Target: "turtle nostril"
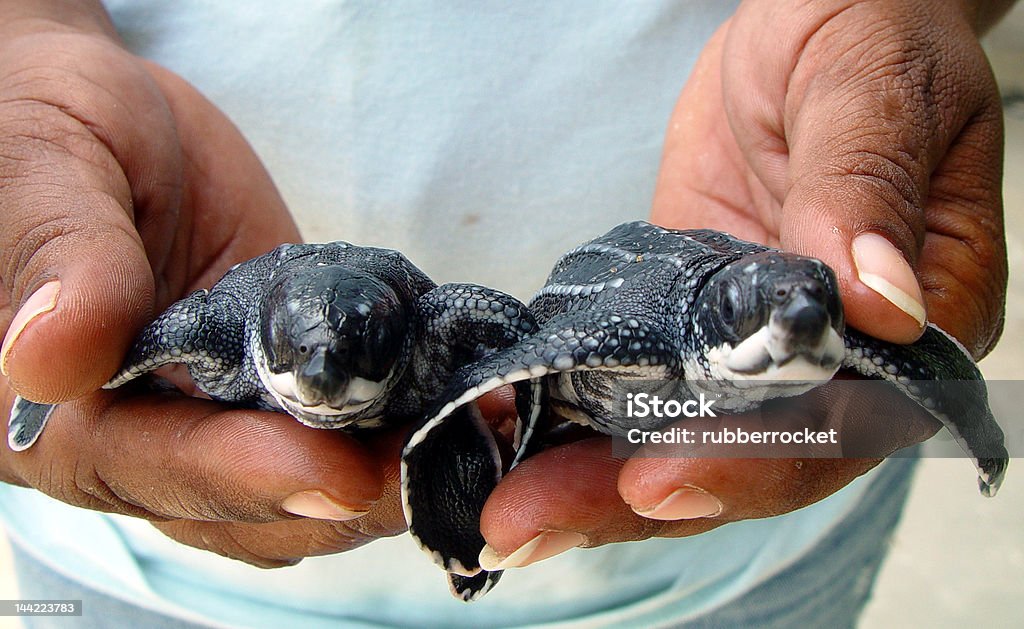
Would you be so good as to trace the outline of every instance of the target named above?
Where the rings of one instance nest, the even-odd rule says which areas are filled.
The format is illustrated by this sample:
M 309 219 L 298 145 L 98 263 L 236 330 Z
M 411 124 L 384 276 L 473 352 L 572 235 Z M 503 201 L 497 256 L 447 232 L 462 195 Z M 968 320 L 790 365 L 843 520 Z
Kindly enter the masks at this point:
M 788 287 L 784 286 L 776 286 L 772 293 L 772 300 L 775 304 L 780 305 L 784 304 L 790 294 Z

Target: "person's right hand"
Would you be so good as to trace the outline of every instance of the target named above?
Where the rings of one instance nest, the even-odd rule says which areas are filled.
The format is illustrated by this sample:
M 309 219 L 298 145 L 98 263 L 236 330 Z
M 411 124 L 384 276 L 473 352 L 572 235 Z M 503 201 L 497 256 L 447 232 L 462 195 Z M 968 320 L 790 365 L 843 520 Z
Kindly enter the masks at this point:
M 231 266 L 300 236 L 279 195 L 252 149 L 223 114 L 181 78 L 124 50 L 98 2 L 6 2 L 0 9 L 0 322 L 6 333 L 0 355 L 0 409 L 10 409 L 15 393 L 35 402 L 60 403 L 38 443 L 21 453 L 0 446 L 0 481 L 32 487 L 73 505 L 152 519 L 163 532 L 184 543 L 266 567 L 291 564 L 306 556 L 342 551 L 406 529 L 397 497 L 399 434 L 382 435 L 365 447 L 342 433 L 309 429 L 285 414 L 227 409 L 214 402 L 168 393 L 96 392 L 113 375 L 138 330 L 158 312 L 196 288 L 209 286 Z

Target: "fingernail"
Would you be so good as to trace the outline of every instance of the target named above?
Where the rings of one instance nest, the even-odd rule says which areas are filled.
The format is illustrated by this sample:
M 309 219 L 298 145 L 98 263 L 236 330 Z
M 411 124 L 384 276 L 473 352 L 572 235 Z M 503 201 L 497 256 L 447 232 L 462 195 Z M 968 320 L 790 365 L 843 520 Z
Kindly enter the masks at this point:
M 645 518 L 660 520 L 684 520 L 718 516 L 723 511 L 723 505 L 716 497 L 704 490 L 694 486 L 685 486 L 676 490 L 651 509 L 645 510 L 634 508 L 634 512 Z
M 926 312 L 920 286 L 912 269 L 900 251 L 887 239 L 879 234 L 868 232 L 856 237 L 852 243 L 852 254 L 860 281 L 917 321 L 920 326 L 924 326 L 926 319 Z
M 489 545 L 485 545 L 478 558 L 481 567 L 489 571 L 502 570 L 526 566 L 549 558 L 581 545 L 586 542 L 586 537 L 576 532 L 544 531 L 505 557 Z
M 12 320 L 0 350 L 0 371 L 4 376 L 8 375 L 8 355 L 11 348 L 18 338 L 30 323 L 37 317 L 54 309 L 60 292 L 60 280 L 52 280 L 38 288 L 27 300 Z
M 339 521 L 353 520 L 366 514 L 369 510 L 359 510 L 350 508 L 337 502 L 325 493 L 319 490 L 304 490 L 288 496 L 281 504 L 282 509 L 294 515 L 308 518 Z

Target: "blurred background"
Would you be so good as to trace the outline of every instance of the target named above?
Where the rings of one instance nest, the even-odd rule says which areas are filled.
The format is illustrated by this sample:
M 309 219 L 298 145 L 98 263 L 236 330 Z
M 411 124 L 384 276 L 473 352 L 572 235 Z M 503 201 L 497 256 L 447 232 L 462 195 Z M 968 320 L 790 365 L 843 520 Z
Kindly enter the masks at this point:
M 1024 626 L 1024 472 L 1019 461 L 1011 466 L 1007 481 L 995 500 L 980 497 L 966 458 L 925 458 L 920 464 L 903 518 L 893 538 L 890 553 L 876 583 L 873 597 L 860 621 L 861 628 L 901 626 L 956 627 L 979 625 L 991 628 Z M 1024 375 L 1024 2 L 1019 2 L 1014 10 L 984 41 L 1000 85 L 1006 111 L 1006 150 L 1004 194 L 1010 274 L 1005 325 L 1001 343 L 980 365 L 989 380 L 1022 380 Z M 0 528 L 0 599 L 18 598 L 7 543 Z M 0 629 L 16 629 L 22 627 L 16 618 L 0 617 Z M 947 451 L 949 441 L 932 446 L 932 452 Z M 73 627 L 77 619 L 67 618 L 67 626 Z

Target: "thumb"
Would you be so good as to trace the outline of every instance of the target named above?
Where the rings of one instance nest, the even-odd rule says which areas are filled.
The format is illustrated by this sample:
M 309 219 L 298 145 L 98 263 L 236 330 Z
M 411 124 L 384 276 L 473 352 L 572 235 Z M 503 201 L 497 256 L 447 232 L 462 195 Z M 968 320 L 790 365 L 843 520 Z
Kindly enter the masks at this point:
M 998 117 L 990 115 L 999 102 L 985 59 L 969 26 L 947 9 L 923 22 L 904 4 L 885 5 L 866 3 L 816 21 L 807 16 L 793 23 L 814 24 L 810 31 L 792 41 L 805 43 L 792 51 L 791 62 L 771 64 L 749 57 L 726 64 L 725 88 L 732 95 L 729 114 L 750 164 L 781 202 L 778 229 L 783 248 L 824 259 L 837 273 L 850 325 L 891 342 L 906 343 L 918 338 L 928 318 L 950 325 L 950 319 L 988 318 L 950 310 L 950 304 L 938 304 L 947 294 L 989 295 L 989 289 L 973 290 L 993 274 L 986 268 L 1001 247 L 999 199 L 978 192 L 990 188 L 1000 169 Z M 731 36 L 741 42 L 755 25 L 739 16 Z M 964 328 L 969 346 L 983 344 L 964 321 L 951 326 Z M 864 23 L 878 24 L 877 36 L 864 37 Z
M 153 199 L 158 194 L 174 207 L 174 182 L 159 181 L 159 177 L 174 177 L 176 156 L 165 107 L 160 109 L 156 87 L 115 47 L 84 38 L 49 36 L 24 38 L 5 47 L 4 59 L 16 59 L 20 70 L 0 73 L 0 212 L 0 273 L 6 301 L 0 320 L 7 325 L 0 353 L 0 368 L 14 390 L 29 400 L 54 403 L 78 397 L 99 387 L 115 371 L 136 330 L 144 324 L 153 306 L 154 278 L 134 221 L 133 205 L 157 206 Z M 64 63 L 71 54 L 54 60 L 46 50 L 75 49 L 74 64 Z

